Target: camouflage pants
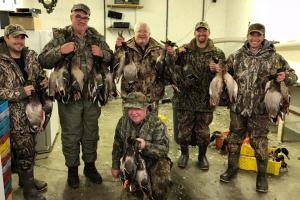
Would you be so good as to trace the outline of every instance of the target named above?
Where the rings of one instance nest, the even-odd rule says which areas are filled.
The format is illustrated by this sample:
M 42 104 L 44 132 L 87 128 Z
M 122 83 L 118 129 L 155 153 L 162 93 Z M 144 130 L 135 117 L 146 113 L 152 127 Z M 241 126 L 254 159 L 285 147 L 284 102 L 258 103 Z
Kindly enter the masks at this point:
M 78 100 L 80 101 L 73 102 L 69 104 L 58 103 L 58 109 L 60 121 L 62 132 L 61 136 L 62 140 L 63 153 L 65 157 L 65 162 L 66 166 L 70 167 L 79 166 L 80 164 L 79 158 L 80 150 L 80 143 L 82 148 L 82 157 L 83 161 L 89 163 L 94 162 L 97 158 L 97 145 L 99 138 L 99 133 L 98 120 L 100 116 L 101 110 L 96 104 L 86 100 Z
M 267 135 L 269 131 L 269 127 L 270 119 L 268 115 L 254 115 L 250 117 L 244 117 L 240 115 L 230 111 L 230 131 L 228 151 L 231 153 L 237 153 L 240 151 L 240 147 L 242 143 L 244 135 L 248 133 L 250 141 L 250 145 L 255 149 L 255 155 L 257 159 L 264 160 L 268 158 L 267 148 L 268 146 L 268 140 Z
M 12 168 L 15 170 L 27 170 L 33 168 L 34 164 L 35 156 L 36 152 L 35 151 L 35 135 L 34 133 L 14 132 L 12 131 L 11 135 L 12 153 L 13 164 Z
M 166 200 L 168 197 L 169 190 L 171 185 L 171 170 L 172 164 L 170 160 L 171 159 L 161 159 L 153 165 L 148 171 L 148 173 L 150 176 L 152 193 L 155 200 Z M 130 192 L 126 190 L 122 193 L 121 198 L 123 200 L 139 200 L 143 199 L 143 195 L 141 191 L 139 190 L 134 192 Z
M 194 133 L 195 137 L 195 145 L 208 145 L 210 140 L 209 124 L 212 122 L 213 118 L 213 113 L 211 112 L 188 111 L 186 111 L 188 110 L 178 110 L 177 112 L 178 124 L 179 134 L 178 138 L 181 145 L 187 145 L 191 144 L 192 136 Z

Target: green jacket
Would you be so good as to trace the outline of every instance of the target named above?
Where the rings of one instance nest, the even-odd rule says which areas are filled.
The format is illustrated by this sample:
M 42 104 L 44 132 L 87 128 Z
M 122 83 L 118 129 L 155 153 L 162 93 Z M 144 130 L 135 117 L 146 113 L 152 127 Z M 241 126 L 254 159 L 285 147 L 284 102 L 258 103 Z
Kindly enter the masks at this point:
M 214 78 L 215 74 L 210 71 L 209 64 L 213 57 L 217 57 L 219 59 L 219 63 L 222 65 L 225 60 L 225 56 L 222 50 L 214 46 L 213 41 L 209 39 L 207 46 L 203 49 L 198 48 L 195 37 L 190 43 L 184 45 L 176 50 L 176 54 L 177 54 L 175 70 L 177 74 L 177 85 L 180 91 L 179 93 L 175 93 L 173 99 L 173 104 L 174 108 L 179 109 L 193 111 L 210 112 L 214 111 L 209 106 L 209 101 L 210 97 L 209 92 L 209 86 L 212 79 Z
M 146 160 L 147 166 L 152 164 L 156 162 L 160 158 L 167 158 L 169 149 L 169 141 L 167 137 L 167 129 L 165 125 L 160 121 L 156 114 L 152 113 L 148 113 L 145 119 L 140 125 L 136 126 L 132 122 L 127 115 L 122 116 L 119 121 L 116 128 L 115 133 L 112 154 L 112 169 L 120 169 L 120 160 L 124 155 L 128 145 L 126 141 L 128 137 L 134 138 L 138 137 L 144 139 L 146 143 L 145 149 L 142 150 L 141 153 L 144 159 Z
M 30 133 L 31 131 L 29 122 L 26 115 L 25 110 L 27 104 L 29 100 L 24 91 L 25 81 L 24 77 L 19 67 L 15 61 L 9 56 L 8 48 L 5 42 L 3 37 L 0 37 L 0 100 L 8 100 L 9 103 L 10 121 L 11 132 L 19 132 Z M 38 78 L 40 75 L 45 77 L 45 73 L 38 62 L 36 52 L 25 47 L 22 51 L 22 57 L 25 61 L 25 70 L 29 73 L 27 74 L 32 74 L 32 85 L 39 85 Z M 51 113 L 48 113 L 49 117 L 47 115 L 46 118 L 50 117 Z
M 63 63 L 64 57 L 60 52 L 60 46 L 68 42 L 75 42 L 76 48 L 76 53 L 72 60 L 71 65 L 74 59 L 79 59 L 80 66 L 79 67 L 84 75 L 84 85 L 82 93 L 86 96 L 88 92 L 86 91 L 87 89 L 86 85 L 91 81 L 94 81 L 91 77 L 94 72 L 93 67 L 94 61 L 91 49 L 91 45 L 96 45 L 100 47 L 104 54 L 101 65 L 103 72 L 107 72 L 113 58 L 113 53 L 105 41 L 103 36 L 98 33 L 94 28 L 90 27 L 89 26 L 84 37 L 85 41 L 84 42 L 78 37 L 74 33 L 71 26 L 66 26 L 65 28 L 59 29 L 53 29 L 53 39 L 46 44 L 39 56 L 39 61 L 43 68 L 50 69 L 61 66 L 60 63 Z M 73 63 L 78 63 L 77 61 Z
M 267 114 L 264 102 L 265 92 L 265 88 L 266 84 L 269 80 L 270 75 L 273 75 L 277 73 L 277 69 L 283 67 L 287 70 L 285 82 L 287 85 L 291 85 L 297 81 L 297 77 L 294 71 L 283 57 L 277 53 L 273 45 L 268 41 L 264 39 L 263 45 L 256 54 L 252 53 L 247 42 L 236 52 L 230 55 L 227 60 L 226 65 L 226 69 L 232 74 L 238 85 L 238 89 L 237 100 L 231 106 L 231 111 L 235 112 L 244 116 L 250 116 L 253 114 Z

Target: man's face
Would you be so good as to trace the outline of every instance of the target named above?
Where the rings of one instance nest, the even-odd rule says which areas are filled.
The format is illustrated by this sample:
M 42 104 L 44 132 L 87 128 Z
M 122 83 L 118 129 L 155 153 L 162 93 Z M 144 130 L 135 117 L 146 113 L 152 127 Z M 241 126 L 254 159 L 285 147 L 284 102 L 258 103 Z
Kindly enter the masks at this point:
M 253 32 L 249 34 L 248 33 L 247 39 L 249 43 L 250 47 L 250 48 L 255 49 L 259 48 L 261 45 L 264 39 L 264 37 L 261 33 L 257 32 Z
M 138 124 L 142 122 L 145 118 L 147 114 L 147 107 L 143 107 L 145 108 L 128 108 L 128 115 L 131 120 L 136 124 Z
M 25 45 L 25 35 L 21 35 L 23 34 L 15 36 L 9 35 L 4 37 L 5 41 L 7 45 L 11 52 L 12 51 L 17 52 L 21 52 Z
M 194 35 L 196 39 L 199 43 L 206 43 L 208 40 L 210 33 L 206 28 L 203 28 L 201 27 L 197 29 L 194 33 Z
M 76 10 L 71 14 L 71 18 L 72 26 L 76 34 L 77 33 L 82 33 L 86 31 L 88 26 L 89 16 L 85 12 L 80 10 Z
M 139 46 L 143 46 L 143 47 L 147 45 L 149 42 L 150 36 L 150 32 L 148 31 L 146 26 L 145 25 L 141 25 L 138 30 L 134 33 L 135 40 L 136 42 Z

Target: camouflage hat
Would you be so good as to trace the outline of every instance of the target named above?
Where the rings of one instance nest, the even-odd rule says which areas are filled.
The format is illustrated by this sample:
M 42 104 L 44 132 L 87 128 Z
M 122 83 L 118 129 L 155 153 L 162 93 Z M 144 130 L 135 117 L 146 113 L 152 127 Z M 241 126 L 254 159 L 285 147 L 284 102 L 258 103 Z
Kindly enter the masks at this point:
M 133 93 L 129 93 L 125 99 L 124 107 L 127 108 L 141 108 L 148 107 L 150 105 L 147 98 L 143 93 L 139 92 L 131 92 Z
M 71 10 L 71 12 L 78 10 L 82 10 L 83 11 L 87 14 L 90 15 L 90 9 L 87 5 L 80 3 L 78 4 L 74 4 Z
M 20 35 L 25 35 L 27 37 L 29 36 L 27 35 L 25 30 L 21 25 L 15 24 L 11 24 L 7 26 L 6 26 L 4 30 L 4 36 L 8 36 L 11 35 L 14 37 Z
M 210 30 L 208 23 L 203 21 L 198 22 L 195 26 L 195 31 L 200 28 L 204 28 L 208 30 L 209 32 Z
M 265 35 L 265 26 L 259 23 L 253 23 L 255 24 L 251 24 L 248 29 L 248 35 L 253 32 L 257 32 L 263 35 Z

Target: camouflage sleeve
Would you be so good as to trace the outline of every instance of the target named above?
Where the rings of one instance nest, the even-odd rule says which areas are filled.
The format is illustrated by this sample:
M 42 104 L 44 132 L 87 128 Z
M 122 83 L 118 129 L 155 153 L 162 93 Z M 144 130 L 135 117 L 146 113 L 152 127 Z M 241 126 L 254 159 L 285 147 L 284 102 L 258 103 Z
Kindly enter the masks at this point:
M 124 153 L 124 143 L 125 139 L 123 137 L 121 132 L 122 122 L 124 117 L 122 117 L 119 121 L 116 128 L 115 133 L 113 146 L 112 155 L 112 168 L 115 169 L 120 169 L 120 164 L 121 164 L 120 160 L 122 157 Z
M 164 158 L 168 156 L 169 146 L 169 141 L 167 137 L 167 131 L 166 126 L 162 123 L 161 122 L 148 134 L 152 134 L 152 141 L 145 141 L 145 149 L 143 149 L 142 154 L 145 156 L 150 157 L 155 159 Z
M 103 53 L 103 61 L 107 63 L 111 62 L 113 58 L 113 51 L 109 48 L 108 44 L 103 40 L 105 39 L 101 37 L 100 42 L 100 48 L 102 49 Z
M 17 102 L 22 100 L 25 98 L 26 98 L 25 92 L 23 87 L 19 87 L 11 89 L 7 89 L 11 87 L 7 87 L 6 84 L 8 84 L 9 77 L 8 77 L 7 73 L 3 70 L 1 66 L 0 67 L 0 99 L 5 99 L 5 100 Z
M 61 55 L 59 41 L 57 38 L 53 38 L 43 49 L 38 58 L 38 59 L 40 63 L 43 68 L 50 69 L 54 68 L 58 61 L 63 58 L 62 53 Z
M 286 76 L 285 81 L 286 85 L 292 85 L 297 82 L 298 78 L 296 74 L 294 69 L 292 69 L 288 63 L 281 55 L 277 54 L 278 58 L 279 56 L 279 62 L 281 63 L 281 67 L 282 65 L 286 70 Z

